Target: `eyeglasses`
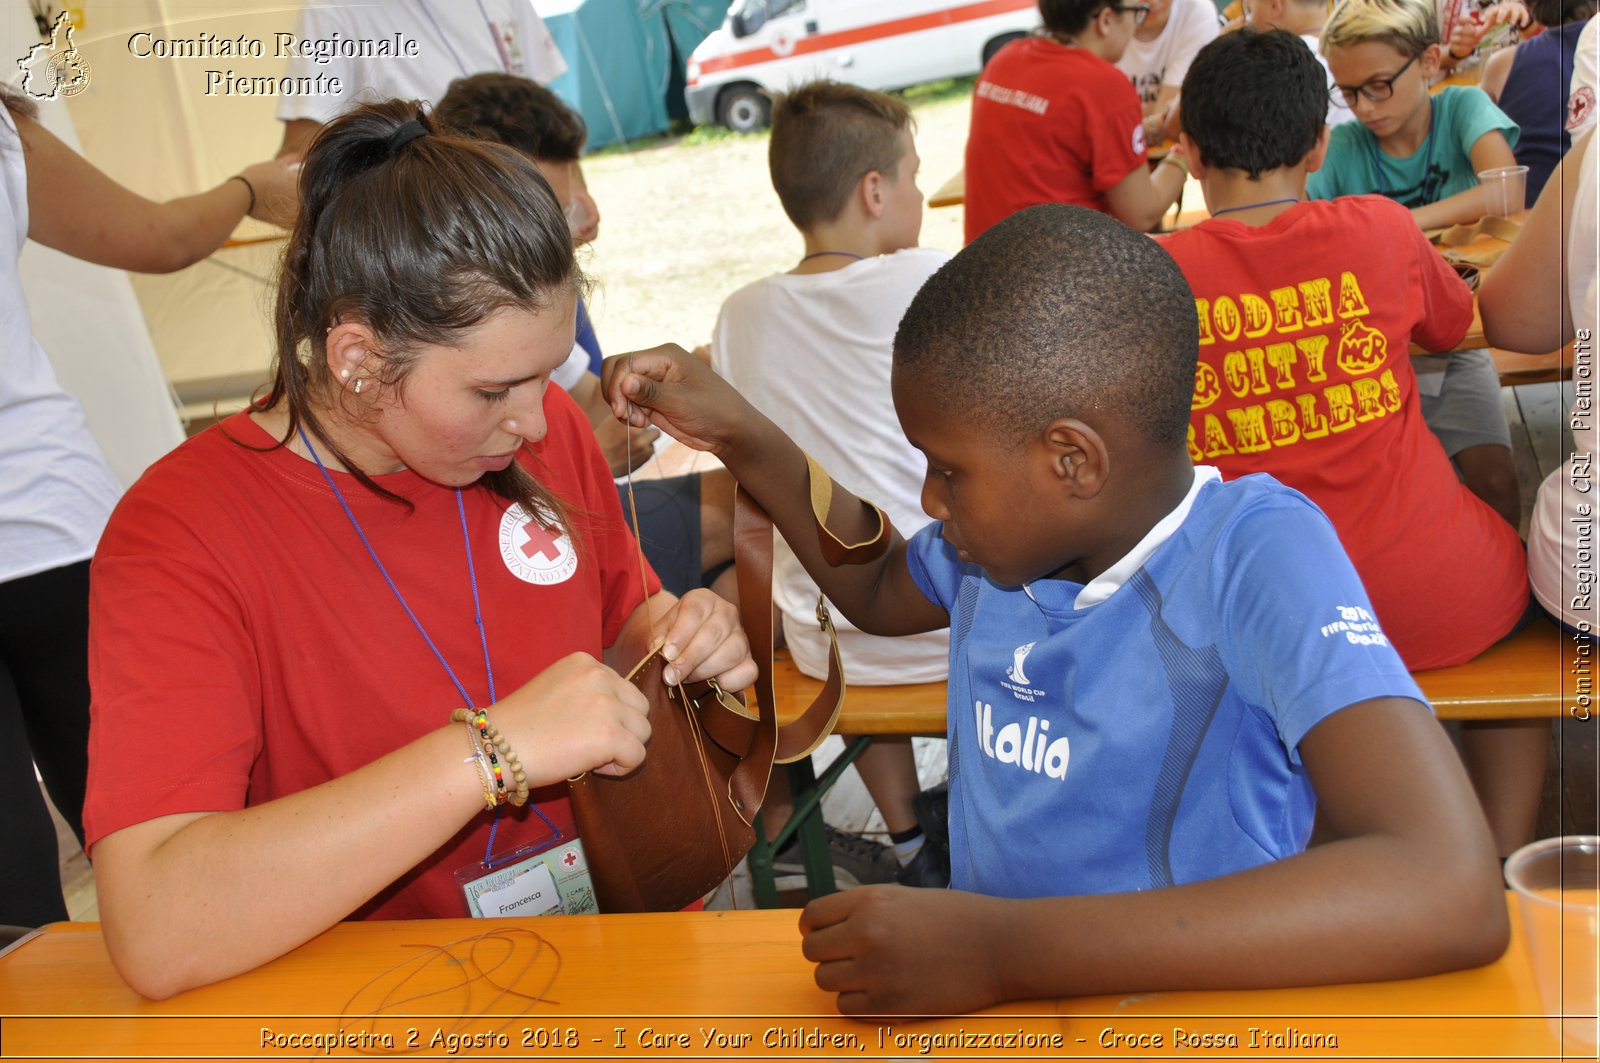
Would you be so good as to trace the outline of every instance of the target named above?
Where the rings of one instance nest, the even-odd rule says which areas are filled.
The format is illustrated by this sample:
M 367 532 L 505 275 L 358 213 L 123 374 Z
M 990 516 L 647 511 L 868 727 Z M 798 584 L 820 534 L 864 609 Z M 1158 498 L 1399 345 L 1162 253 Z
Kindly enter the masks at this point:
M 1342 100 L 1347 107 L 1354 107 L 1359 95 L 1372 102 L 1381 102 L 1392 97 L 1394 92 L 1394 84 L 1417 59 L 1420 55 L 1413 55 L 1399 70 L 1389 77 L 1372 79 L 1358 86 L 1332 85 L 1329 95 L 1337 101 Z
M 1121 13 L 1132 12 L 1134 16 L 1134 25 L 1137 27 L 1143 23 L 1152 11 L 1152 6 L 1146 2 L 1132 5 L 1114 4 L 1109 5 L 1111 10 Z

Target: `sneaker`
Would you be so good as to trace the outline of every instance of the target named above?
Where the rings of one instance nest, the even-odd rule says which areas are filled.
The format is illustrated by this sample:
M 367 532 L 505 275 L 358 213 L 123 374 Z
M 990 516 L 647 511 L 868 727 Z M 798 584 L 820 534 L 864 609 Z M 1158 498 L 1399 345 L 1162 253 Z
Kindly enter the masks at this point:
M 948 849 L 928 838 L 910 861 L 898 869 L 894 880 L 901 885 L 920 888 L 948 888 L 950 881 L 950 869 Z
M 825 824 L 831 862 L 834 868 L 836 883 L 841 889 L 865 884 L 894 882 L 899 865 L 890 847 L 858 834 L 840 830 Z M 774 854 L 774 873 L 778 875 L 805 873 L 797 835 L 785 847 Z

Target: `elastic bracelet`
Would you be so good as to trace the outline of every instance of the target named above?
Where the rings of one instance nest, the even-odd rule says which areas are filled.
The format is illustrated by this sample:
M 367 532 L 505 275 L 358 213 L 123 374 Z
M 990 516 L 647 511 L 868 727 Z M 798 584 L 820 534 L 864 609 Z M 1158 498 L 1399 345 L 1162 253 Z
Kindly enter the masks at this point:
M 472 754 L 466 761 L 474 765 L 475 772 L 482 787 L 487 810 L 493 810 L 498 803 L 489 766 L 478 740 L 477 731 L 470 720 L 462 720 L 469 737 L 469 744 Z
M 1190 171 L 1185 160 L 1180 156 L 1175 153 L 1170 152 L 1161 159 L 1159 164 L 1163 165 L 1168 164 L 1175 166 L 1186 176 L 1190 176 Z
M 249 206 L 246 212 L 247 215 L 252 214 L 256 207 L 257 202 L 255 189 L 249 180 L 242 175 L 235 174 L 226 180 L 230 181 L 237 180 L 244 184 L 247 189 L 249 196 Z

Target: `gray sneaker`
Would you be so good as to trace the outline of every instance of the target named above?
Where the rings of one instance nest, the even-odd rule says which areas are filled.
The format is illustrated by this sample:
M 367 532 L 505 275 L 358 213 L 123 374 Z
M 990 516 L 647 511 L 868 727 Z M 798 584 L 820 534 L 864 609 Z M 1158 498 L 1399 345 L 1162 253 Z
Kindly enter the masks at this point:
M 859 834 L 843 831 L 825 824 L 829 847 L 830 860 L 834 868 L 836 883 L 841 890 L 859 885 L 894 882 L 899 865 L 890 847 Z M 804 874 L 804 868 L 797 836 L 774 855 L 774 875 Z

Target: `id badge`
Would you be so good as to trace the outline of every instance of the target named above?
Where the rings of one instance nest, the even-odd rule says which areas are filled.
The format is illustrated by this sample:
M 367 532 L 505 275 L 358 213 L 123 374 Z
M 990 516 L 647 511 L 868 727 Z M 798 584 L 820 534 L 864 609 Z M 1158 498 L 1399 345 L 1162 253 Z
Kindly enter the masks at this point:
M 469 915 L 475 918 L 491 917 L 595 914 L 599 911 L 581 840 L 558 833 L 554 837 L 521 847 L 509 853 L 495 856 L 493 866 L 481 861 L 455 871 L 455 878 L 461 888 Z

